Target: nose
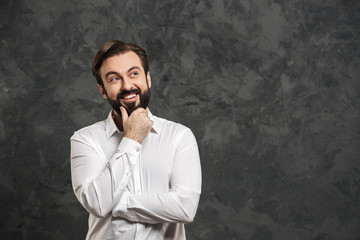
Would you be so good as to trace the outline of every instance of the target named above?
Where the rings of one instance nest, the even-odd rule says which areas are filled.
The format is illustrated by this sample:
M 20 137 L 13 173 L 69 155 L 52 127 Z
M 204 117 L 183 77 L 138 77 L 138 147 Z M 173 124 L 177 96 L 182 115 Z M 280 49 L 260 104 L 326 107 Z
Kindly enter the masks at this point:
M 132 89 L 133 88 L 133 84 L 132 84 L 130 79 L 126 77 L 124 79 L 123 77 L 122 85 L 122 89 L 128 91 Z

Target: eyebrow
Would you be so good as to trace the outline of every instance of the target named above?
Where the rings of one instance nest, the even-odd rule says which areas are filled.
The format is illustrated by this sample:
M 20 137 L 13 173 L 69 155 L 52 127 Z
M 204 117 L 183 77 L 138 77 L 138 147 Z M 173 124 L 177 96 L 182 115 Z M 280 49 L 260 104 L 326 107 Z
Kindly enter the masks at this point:
M 137 69 L 141 71 L 140 67 L 135 66 L 131 67 L 130 69 L 128 69 L 127 73 L 128 73 L 134 70 L 135 69 Z M 111 72 L 106 73 L 105 78 L 106 78 L 110 75 L 112 74 L 119 75 L 119 73 L 114 71 L 109 71 Z

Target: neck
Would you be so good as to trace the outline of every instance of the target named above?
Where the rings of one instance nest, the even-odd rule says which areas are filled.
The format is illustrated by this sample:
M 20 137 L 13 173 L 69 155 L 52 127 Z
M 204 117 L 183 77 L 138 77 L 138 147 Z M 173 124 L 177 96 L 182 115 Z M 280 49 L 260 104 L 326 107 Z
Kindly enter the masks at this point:
M 124 131 L 122 122 L 122 118 L 121 117 L 116 111 L 112 110 L 112 117 L 117 127 L 120 131 Z

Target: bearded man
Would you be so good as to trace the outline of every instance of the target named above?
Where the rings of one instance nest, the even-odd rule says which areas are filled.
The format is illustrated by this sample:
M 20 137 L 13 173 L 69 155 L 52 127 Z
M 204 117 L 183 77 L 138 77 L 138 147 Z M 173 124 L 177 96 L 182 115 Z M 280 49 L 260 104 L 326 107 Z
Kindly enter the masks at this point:
M 71 168 L 72 184 L 76 197 L 82 205 L 89 213 L 89 227 L 86 239 L 147 239 L 151 240 L 164 239 L 186 239 L 185 234 L 184 223 L 192 222 L 196 213 L 201 191 L 201 168 L 197 144 L 194 136 L 190 129 L 180 124 L 157 117 L 152 114 L 148 107 L 150 96 L 151 81 L 146 51 L 139 46 L 119 41 L 111 41 L 104 44 L 95 57 L 92 69 L 93 74 L 97 81 L 100 92 L 113 108 L 106 119 L 76 131 L 71 138 Z

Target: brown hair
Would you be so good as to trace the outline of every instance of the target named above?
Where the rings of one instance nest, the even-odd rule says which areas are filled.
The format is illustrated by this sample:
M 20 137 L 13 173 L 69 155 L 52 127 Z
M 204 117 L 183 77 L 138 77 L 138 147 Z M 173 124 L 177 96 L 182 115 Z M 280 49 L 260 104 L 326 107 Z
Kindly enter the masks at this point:
M 102 86 L 103 88 L 103 82 L 100 75 L 100 69 L 102 65 L 102 64 L 106 59 L 114 56 L 120 54 L 125 53 L 129 51 L 132 51 L 137 54 L 141 61 L 142 66 L 144 69 L 145 75 L 146 75 L 149 69 L 148 64 L 148 56 L 145 50 L 139 46 L 135 44 L 130 43 L 126 43 L 122 41 L 118 40 L 111 40 L 113 41 L 106 42 L 97 53 L 94 60 L 92 67 L 92 72 L 96 79 L 98 84 Z

